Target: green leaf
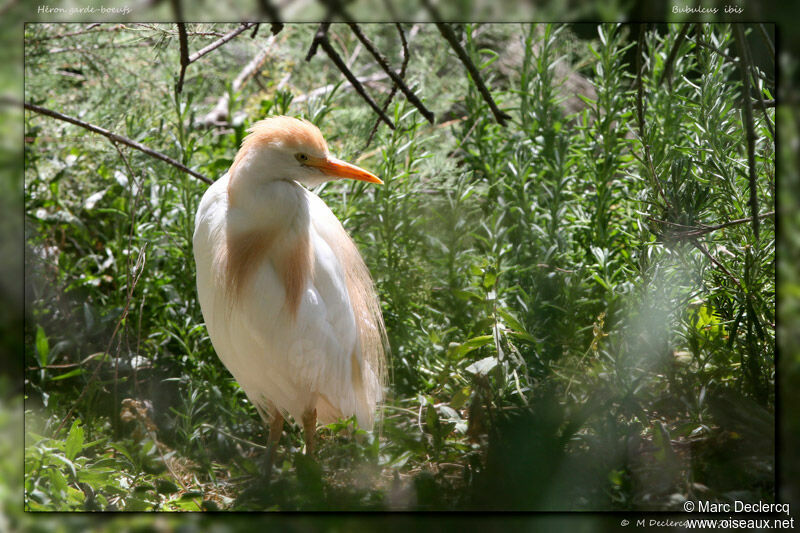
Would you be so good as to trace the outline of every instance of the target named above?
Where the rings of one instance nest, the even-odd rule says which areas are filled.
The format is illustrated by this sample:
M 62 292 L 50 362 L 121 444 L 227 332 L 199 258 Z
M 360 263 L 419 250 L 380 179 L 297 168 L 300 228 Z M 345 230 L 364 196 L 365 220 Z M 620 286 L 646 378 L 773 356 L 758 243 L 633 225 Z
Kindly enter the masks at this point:
M 49 468 L 48 474 L 53 490 L 54 494 L 57 498 L 62 499 L 66 497 L 68 489 L 68 484 L 66 479 L 58 468 Z
M 413 457 L 414 453 L 412 450 L 406 450 L 399 455 L 389 460 L 384 466 L 384 467 L 388 468 L 393 467 L 396 469 L 402 468 L 408 461 L 410 459 Z
M 84 431 L 80 424 L 80 420 L 76 419 L 73 423 L 66 439 L 65 454 L 70 461 L 73 461 L 79 452 L 83 449 L 84 439 Z
M 55 381 L 64 380 L 75 376 L 84 374 L 86 370 L 81 368 L 77 368 L 70 371 L 55 377 L 50 378 L 50 381 Z
M 536 338 L 528 333 L 524 332 L 512 331 L 507 334 L 519 340 L 524 341 L 535 345 L 537 342 Z
M 123 455 L 132 465 L 136 464 L 131 454 L 128 450 L 123 444 L 119 442 L 115 442 L 110 444 L 111 447 Z
M 506 309 L 497 309 L 497 313 L 505 320 L 507 326 L 511 329 L 518 332 L 526 332 L 525 328 L 519 319 Z
M 471 392 L 470 387 L 465 387 L 458 390 L 451 400 L 449 405 L 454 409 L 461 409 L 469 398 L 470 392 Z
M 473 290 L 468 290 L 454 289 L 451 293 L 457 298 L 464 301 L 474 301 L 479 302 L 483 301 L 483 297 L 479 294 Z
M 80 482 L 87 483 L 91 485 L 95 488 L 101 487 L 110 483 L 116 483 L 113 477 L 117 470 L 110 468 L 98 468 L 93 465 L 90 467 L 88 466 L 84 467 L 77 472 L 77 480 Z
M 47 455 L 50 464 L 54 464 L 54 461 L 57 461 L 65 465 L 68 467 L 73 478 L 77 478 L 77 471 L 73 462 L 60 453 L 53 453 Z
M 466 341 L 460 345 L 455 345 L 452 349 L 452 355 L 457 358 L 461 358 L 468 353 L 487 344 L 491 343 L 493 340 L 493 335 L 485 335 L 483 336 L 475 337 Z
M 478 376 L 482 376 L 488 374 L 499 362 L 497 358 L 493 356 L 491 356 L 480 360 L 467 367 L 466 371 Z
M 35 346 L 40 367 L 46 367 L 48 364 L 48 359 L 50 351 L 48 339 L 42 327 L 37 325 L 37 330 L 35 338 Z
M 610 291 L 610 287 L 608 283 L 596 273 L 592 273 L 592 278 L 596 281 L 604 288 Z

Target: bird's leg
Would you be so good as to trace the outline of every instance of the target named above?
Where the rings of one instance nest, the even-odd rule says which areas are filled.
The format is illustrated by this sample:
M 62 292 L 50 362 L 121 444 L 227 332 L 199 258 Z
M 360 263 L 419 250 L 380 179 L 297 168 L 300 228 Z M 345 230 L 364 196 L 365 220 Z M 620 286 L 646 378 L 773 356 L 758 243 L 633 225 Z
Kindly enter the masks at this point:
M 316 434 L 317 414 L 316 408 L 309 408 L 303 414 L 303 426 L 305 442 L 305 452 L 307 456 L 313 455 Z
M 277 409 L 272 409 L 269 430 L 267 449 L 267 475 L 271 474 L 275 453 L 283 428 L 284 419 L 279 410 Z

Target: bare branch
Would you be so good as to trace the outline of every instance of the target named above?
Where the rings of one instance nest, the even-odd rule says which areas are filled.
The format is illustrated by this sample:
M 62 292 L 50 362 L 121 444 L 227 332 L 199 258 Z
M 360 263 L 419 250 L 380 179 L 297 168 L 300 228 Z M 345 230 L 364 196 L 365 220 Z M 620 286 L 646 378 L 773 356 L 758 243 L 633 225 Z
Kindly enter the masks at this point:
M 355 75 L 351 72 L 342 59 L 330 43 L 327 34 L 330 23 L 322 23 L 319 28 L 312 43 L 311 47 L 306 57 L 307 62 L 311 59 L 316 52 L 317 48 L 321 46 L 333 63 L 348 80 L 356 91 L 391 129 L 395 129 L 393 122 L 389 118 L 365 90 Z
M 489 106 L 497 122 L 504 126 L 507 120 L 511 120 L 511 116 L 500 110 L 494 101 L 489 90 L 484 83 L 480 74 L 479 70 L 459 42 L 455 34 L 448 24 L 441 21 L 438 14 L 428 0 L 423 0 L 431 13 L 437 27 L 442 35 L 448 42 L 469 73 L 473 81 L 484 99 Z
M 115 43 L 111 42 L 89 46 L 57 47 L 44 50 L 34 51 L 29 54 L 32 57 L 43 55 L 51 55 L 71 52 L 84 53 L 111 48 L 115 50 L 119 49 L 148 47 L 154 45 L 150 39 L 146 39 L 135 42 Z
M 137 176 L 124 153 L 117 142 L 111 142 L 119 154 L 129 174 L 131 215 L 130 226 L 128 236 L 128 249 L 133 251 L 133 241 L 137 220 L 137 209 L 143 190 L 141 182 L 144 177 L 142 173 L 141 179 L 137 180 Z M 132 253 L 127 255 L 126 284 L 128 299 L 132 298 L 134 287 L 144 267 L 146 242 L 137 259 L 137 263 L 142 260 L 140 267 L 137 272 L 137 265 L 133 261 Z M 119 349 L 114 361 L 114 384 L 113 391 L 114 405 L 119 404 L 118 392 L 119 370 Z M 115 409 L 113 420 L 115 426 L 119 424 L 119 413 Z M 123 331 L 123 336 L 127 342 L 128 337 L 127 333 L 128 325 L 126 321 Z M 130 346 L 127 351 L 130 355 Z
M 177 85 L 177 92 L 181 94 L 182 90 L 186 68 L 191 64 L 210 52 L 226 43 L 244 31 L 258 24 L 256 23 L 243 23 L 240 27 L 208 45 L 200 50 L 189 56 L 188 49 L 187 34 L 184 23 L 178 21 L 177 26 L 179 31 L 180 53 L 180 60 L 181 66 L 179 78 Z
M 330 26 L 330 22 L 324 22 L 320 24 L 305 59 L 307 62 L 311 60 L 316 53 L 320 43 L 322 39 L 326 38 L 326 35 Z
M 399 87 L 410 101 L 432 125 L 434 122 L 434 114 L 424 106 L 413 91 L 408 88 L 403 79 L 405 70 L 399 75 L 392 70 L 389 65 L 387 60 L 376 48 L 369 38 L 363 33 L 358 25 L 353 22 L 347 23 L 356 36 L 373 56 L 384 71 L 390 76 L 394 83 L 394 87 Z M 407 64 L 408 50 L 408 46 L 401 28 L 398 26 L 403 44 L 405 61 Z M 393 89 L 389 102 L 394 95 Z
M 144 28 L 167 35 L 177 35 L 177 32 L 168 30 L 163 27 L 159 27 L 152 24 L 142 23 L 135 23 L 130 27 L 124 27 L 133 31 L 138 31 L 133 27 L 139 27 Z M 208 37 L 215 37 L 219 38 L 225 35 L 223 33 L 215 31 L 187 31 L 187 36 Z
M 189 64 L 188 41 L 186 33 L 185 24 L 182 22 L 178 22 L 177 25 L 179 34 L 180 56 L 180 65 L 181 65 L 178 83 L 177 84 L 177 92 L 181 93 L 182 91 L 186 68 L 187 68 Z
M 401 80 L 405 78 L 409 57 L 408 45 L 405 34 L 400 23 L 396 23 L 395 25 L 398 31 L 401 41 L 403 52 L 403 62 L 402 60 L 400 75 Z M 391 91 L 382 108 L 384 112 L 386 112 L 398 88 L 398 84 L 394 83 L 392 87 Z M 376 133 L 380 123 L 380 121 L 376 119 L 367 141 L 363 149 L 364 150 L 369 146 Z M 433 115 L 431 115 L 431 123 L 432 121 Z
M 116 134 L 98 126 L 85 122 L 73 117 L 66 115 L 26 102 L 23 105 L 25 109 L 63 121 L 73 124 L 93 132 L 104 136 L 112 141 L 127 145 L 171 165 L 176 168 L 208 184 L 213 183 L 210 179 L 195 171 L 190 169 L 174 159 L 164 154 L 154 150 L 138 142 L 123 136 Z
M 189 63 L 191 64 L 210 52 L 223 45 L 237 36 L 241 33 L 254 26 L 257 23 L 243 23 L 240 27 L 232 31 L 221 38 L 211 43 L 205 47 L 191 55 L 189 58 Z
M 750 205 L 754 235 L 756 240 L 759 240 L 760 219 L 758 215 L 758 204 L 755 161 L 755 136 L 752 103 L 750 95 L 750 63 L 743 31 L 740 24 L 734 24 L 737 47 L 739 52 L 740 61 L 739 65 L 742 76 L 742 90 L 744 101 L 745 122 L 747 143 L 750 198 Z
M 679 228 L 679 230 L 671 231 L 669 235 L 674 238 L 680 239 L 693 238 L 725 228 L 745 223 L 752 222 L 752 217 L 737 219 L 714 225 L 710 225 L 688 226 L 667 221 L 660 220 L 647 215 L 647 219 L 653 222 L 664 225 Z M 775 216 L 775 211 L 769 212 L 760 214 L 759 218 L 763 219 Z
M 712 256 L 704 246 L 695 239 L 691 239 L 690 242 L 694 246 L 699 250 L 719 269 L 724 273 L 742 290 L 742 286 L 739 280 L 721 263 Z

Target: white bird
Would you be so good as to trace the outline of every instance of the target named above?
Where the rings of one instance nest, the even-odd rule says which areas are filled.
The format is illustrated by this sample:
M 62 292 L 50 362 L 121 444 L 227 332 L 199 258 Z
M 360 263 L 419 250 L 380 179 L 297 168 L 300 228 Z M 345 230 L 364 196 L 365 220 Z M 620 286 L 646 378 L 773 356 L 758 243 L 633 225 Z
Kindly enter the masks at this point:
M 346 178 L 381 184 L 381 180 L 363 169 L 332 157 L 320 130 L 309 122 L 279 115 L 254 123 L 227 173 L 205 192 L 196 215 L 193 241 L 199 301 L 214 350 L 269 426 L 269 465 L 287 415 L 303 424 L 307 455 L 313 451 L 317 420 L 324 424 L 355 415 L 361 428 L 372 429 L 376 404 L 381 400 L 385 376 L 385 328 L 372 280 L 357 248 L 333 213 L 321 199 L 302 185 L 314 186 L 333 179 Z

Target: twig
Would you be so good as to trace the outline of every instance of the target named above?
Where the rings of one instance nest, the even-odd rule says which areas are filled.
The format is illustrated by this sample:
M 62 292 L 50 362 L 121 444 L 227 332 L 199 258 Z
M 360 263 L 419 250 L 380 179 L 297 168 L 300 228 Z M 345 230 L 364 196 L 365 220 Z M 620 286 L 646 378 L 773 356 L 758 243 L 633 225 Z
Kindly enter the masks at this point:
M 79 126 L 92 132 L 100 134 L 113 141 L 129 146 L 171 165 L 176 168 L 208 184 L 213 184 L 212 180 L 193 170 L 187 167 L 170 157 L 129 138 L 116 134 L 98 126 L 85 122 L 73 117 L 66 115 L 26 102 L 23 105 L 25 109 Z
M 467 53 L 461 45 L 453 31 L 447 24 L 441 21 L 438 13 L 428 0 L 423 0 L 423 3 L 431 14 L 439 31 L 447 41 L 469 73 L 473 81 L 484 99 L 489 106 L 496 120 L 499 124 L 504 126 L 507 120 L 511 120 L 511 116 L 500 110 L 494 101 L 489 90 L 484 83 L 478 69 L 472 61 Z
M 409 57 L 408 44 L 404 32 L 400 23 L 395 23 L 401 40 L 403 52 L 403 60 L 401 65 L 400 76 L 401 80 L 405 78 Z M 383 111 L 386 112 L 390 104 L 398 89 L 398 83 L 393 84 L 389 95 L 383 105 Z M 366 149 L 371 143 L 376 133 L 380 123 L 380 120 L 376 120 L 372 128 L 367 141 L 362 151 Z M 433 123 L 433 116 L 431 113 L 431 123 Z
M 189 57 L 189 62 L 190 64 L 196 61 L 205 55 L 228 42 L 243 32 L 255 25 L 257 23 L 243 23 L 240 27 L 234 30 L 196 52 Z
M 721 229 L 740 224 L 747 223 L 752 221 L 752 217 L 747 217 L 713 225 L 687 226 L 668 221 L 659 220 L 651 216 L 647 216 L 648 220 L 659 224 L 682 228 L 683 231 L 672 232 L 671 236 L 678 238 L 694 238 Z M 758 215 L 761 219 L 775 216 L 775 211 L 772 211 Z
M 191 55 L 188 55 L 188 45 L 184 23 L 178 22 L 177 24 L 179 32 L 181 69 L 177 87 L 177 93 L 182 93 L 183 84 L 186 68 L 191 64 L 210 52 L 226 43 L 244 31 L 252 27 L 257 25 L 257 23 L 244 23 L 239 27 Z
M 764 100 L 762 92 L 755 82 L 755 75 L 759 72 L 752 59 L 749 48 L 743 40 L 744 46 L 744 54 L 743 58 L 746 69 L 750 76 L 753 76 L 753 81 L 755 86 L 756 100 L 754 103 L 751 99 L 751 113 L 753 104 L 757 103 L 764 116 L 764 122 L 772 137 L 775 138 L 775 130 L 767 112 L 767 101 Z M 774 50 L 762 24 L 759 26 L 762 31 L 762 35 L 768 46 L 774 55 Z M 774 108 L 774 100 L 768 101 L 772 103 Z M 739 42 L 737 34 L 737 43 Z M 774 66 L 774 59 L 770 56 L 773 61 Z
M 186 68 L 187 68 L 189 64 L 188 41 L 186 33 L 185 24 L 179 21 L 177 24 L 179 36 L 180 56 L 180 70 L 179 79 L 177 83 L 177 92 L 181 93 L 182 91 Z
M 723 265 L 712 256 L 704 246 L 695 239 L 691 239 L 690 242 L 694 246 L 699 250 L 716 266 L 721 270 L 741 289 L 743 289 L 741 284 L 739 280 Z
M 353 65 L 357 59 L 363 47 L 359 41 L 355 46 L 353 51 L 348 58 L 346 62 L 347 66 L 352 69 Z
M 325 22 L 321 23 L 306 57 L 307 62 L 315 55 L 317 48 L 321 46 L 333 63 L 348 80 L 356 91 L 391 129 L 395 129 L 393 122 L 389 118 L 371 97 L 367 93 L 355 75 L 350 71 L 341 57 L 332 46 L 328 38 L 327 33 L 330 23 Z
M 750 189 L 750 206 L 755 240 L 759 240 L 760 230 L 760 220 L 758 216 L 758 204 L 755 161 L 755 137 L 752 104 L 750 93 L 750 63 L 743 31 L 740 24 L 734 24 L 737 45 L 740 59 L 740 69 L 743 79 L 742 88 L 744 103 L 746 133 L 748 156 L 749 185 Z
M 404 63 L 400 75 L 394 72 L 390 67 L 387 60 L 376 48 L 367 36 L 363 33 L 358 25 L 353 22 L 349 22 L 348 24 L 353 32 L 373 56 L 381 67 L 393 80 L 394 84 L 389 100 L 393 97 L 397 87 L 401 89 L 407 98 L 421 113 L 432 125 L 434 122 L 434 114 L 426 108 L 413 91 L 412 92 L 404 82 L 405 69 L 408 59 L 408 46 L 401 26 L 396 24 L 400 33 L 404 55 Z
M 307 62 L 311 60 L 316 53 L 318 49 L 320 43 L 322 39 L 324 39 L 330 26 L 330 22 L 324 22 L 320 24 L 320 25 L 316 33 L 305 59 Z
M 138 31 L 132 26 L 144 28 L 157 32 L 169 35 L 176 35 L 177 33 L 164 28 L 155 26 L 151 24 L 141 23 L 136 23 L 131 26 L 125 28 L 134 31 Z M 187 36 L 210 37 L 215 37 L 219 38 L 225 35 L 221 32 L 213 31 L 204 32 L 200 31 L 187 31 Z
M 200 426 L 206 428 L 211 429 L 227 437 L 242 443 L 250 445 L 252 447 L 260 449 L 264 449 L 268 448 L 264 445 L 253 442 L 231 434 L 226 432 L 218 427 L 207 423 L 201 423 Z

